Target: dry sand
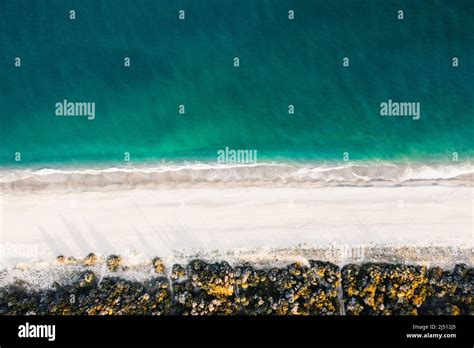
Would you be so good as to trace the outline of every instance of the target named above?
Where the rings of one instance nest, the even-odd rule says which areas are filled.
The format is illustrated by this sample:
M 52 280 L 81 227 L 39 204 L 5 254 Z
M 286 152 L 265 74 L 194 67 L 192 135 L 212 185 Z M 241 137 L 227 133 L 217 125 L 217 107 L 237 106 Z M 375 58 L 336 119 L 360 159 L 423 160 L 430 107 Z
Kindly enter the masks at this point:
M 83 258 L 87 253 L 134 255 L 146 257 L 159 256 L 171 262 L 177 259 L 198 256 L 209 258 L 236 258 L 251 260 L 262 260 L 280 257 L 296 258 L 302 255 L 326 256 L 329 261 L 361 260 L 361 256 L 374 261 L 390 261 L 393 254 L 399 253 L 408 261 L 444 264 L 454 262 L 472 263 L 473 211 L 473 192 L 471 187 L 420 186 L 416 187 L 378 187 L 268 188 L 246 187 L 143 189 L 64 193 L 5 193 L 0 196 L 0 242 L 3 247 L 0 264 L 8 264 L 19 260 L 13 251 L 6 255 L 6 250 L 17 250 L 18 256 L 26 256 L 27 261 L 53 260 L 58 254 Z M 29 254 L 21 255 L 20 248 L 31 247 Z

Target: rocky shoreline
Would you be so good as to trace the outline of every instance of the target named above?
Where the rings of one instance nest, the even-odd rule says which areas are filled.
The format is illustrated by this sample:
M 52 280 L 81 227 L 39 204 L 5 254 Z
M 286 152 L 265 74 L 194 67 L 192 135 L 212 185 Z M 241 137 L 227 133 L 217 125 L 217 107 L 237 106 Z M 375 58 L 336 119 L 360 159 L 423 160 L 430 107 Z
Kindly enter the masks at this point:
M 120 256 L 112 255 L 104 260 L 93 254 L 81 260 L 61 256 L 57 258 L 58 267 L 77 266 L 66 283 L 55 283 L 49 288 L 37 289 L 20 279 L 0 288 L 0 314 L 5 315 L 219 315 L 440 315 L 474 315 L 474 269 L 460 263 L 450 270 L 434 267 L 381 263 L 349 264 L 341 267 L 328 262 L 309 260 L 307 264 L 296 262 L 283 267 L 257 268 L 247 263 L 233 266 L 224 261 L 212 263 L 197 259 L 185 264 L 175 264 L 168 270 L 161 259 L 155 258 L 149 262 L 151 277 L 143 281 L 131 280 L 121 276 L 128 268 Z M 106 267 L 107 275 L 100 275 L 97 266 Z

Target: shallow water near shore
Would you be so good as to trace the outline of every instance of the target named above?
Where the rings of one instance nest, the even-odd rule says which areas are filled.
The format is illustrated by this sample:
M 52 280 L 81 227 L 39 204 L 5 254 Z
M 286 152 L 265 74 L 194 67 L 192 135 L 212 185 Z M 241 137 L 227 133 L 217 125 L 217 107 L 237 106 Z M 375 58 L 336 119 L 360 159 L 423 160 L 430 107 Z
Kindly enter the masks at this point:
M 38 169 L 22 169 L 12 166 L 0 171 L 0 188 L 3 193 L 18 193 L 34 191 L 51 192 L 81 191 L 145 187 L 194 187 L 198 186 L 219 187 L 245 186 L 274 187 L 297 187 L 302 185 L 309 187 L 340 186 L 375 186 L 428 185 L 472 186 L 474 169 L 470 162 L 458 163 L 394 163 L 382 161 L 376 163 L 364 162 L 328 162 L 324 163 L 302 162 L 243 164 L 220 164 L 209 162 L 137 164 L 118 164 L 112 167 L 92 166 L 46 168 Z
M 77 20 L 68 20 L 69 7 L 61 1 L 51 0 L 46 7 L 36 1 L 2 1 L 0 9 L 3 14 L 1 47 L 4 82 L 0 99 L 1 121 L 6 127 L 0 127 L 0 165 L 15 164 L 15 152 L 21 152 L 21 163 L 31 165 L 89 164 L 122 161 L 126 151 L 134 161 L 215 161 L 217 151 L 224 148 L 257 150 L 260 161 L 310 160 L 339 161 L 347 151 L 351 160 L 429 160 L 451 161 L 455 151 L 463 162 L 473 157 L 473 92 L 474 70 L 469 60 L 473 55 L 474 32 L 465 26 L 474 18 L 470 0 L 402 1 L 337 1 L 305 0 L 292 3 L 283 0 L 261 1 L 180 1 L 179 6 L 170 0 L 142 0 L 138 3 L 110 0 L 99 2 L 88 0 L 74 4 Z M 96 119 L 56 117 L 54 104 L 65 99 L 76 102 L 96 102 Z M 379 105 L 390 100 L 421 103 L 421 119 L 380 117 Z M 398 8 L 405 8 L 406 19 L 399 21 L 395 15 Z M 178 8 L 186 8 L 186 20 L 180 21 L 177 17 Z M 22 60 L 22 68 L 15 68 L 11 60 L 19 56 Z M 123 68 L 123 57 L 131 57 L 131 68 Z M 289 5 L 295 12 L 295 21 L 288 20 Z M 343 56 L 350 58 L 350 67 L 342 67 Z M 233 57 L 240 57 L 240 68 L 233 67 Z M 451 64 L 453 55 L 461 62 L 456 69 Z M 179 114 L 178 105 L 186 105 L 186 114 Z M 294 105 L 295 114 L 288 114 L 288 105 Z

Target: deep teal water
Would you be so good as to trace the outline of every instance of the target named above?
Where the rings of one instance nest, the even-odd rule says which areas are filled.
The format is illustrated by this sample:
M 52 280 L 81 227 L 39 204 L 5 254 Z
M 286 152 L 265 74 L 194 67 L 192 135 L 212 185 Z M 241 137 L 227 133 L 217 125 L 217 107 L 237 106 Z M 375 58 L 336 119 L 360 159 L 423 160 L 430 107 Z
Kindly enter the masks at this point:
M 238 149 L 257 149 L 259 160 L 340 160 L 344 151 L 354 160 L 450 160 L 452 152 L 458 152 L 461 160 L 473 155 L 474 115 L 474 4 L 473 0 L 393 1 L 369 0 L 293 0 L 136 0 L 75 0 L 2 0 L 0 6 L 0 165 L 14 164 L 15 152 L 21 152 L 22 163 L 32 165 L 120 161 L 128 151 L 134 161 L 181 160 L 215 160 L 217 150 L 227 147 Z M 64 100 L 96 102 L 96 117 L 92 122 L 83 117 L 56 117 L 55 104 Z M 421 103 L 421 119 L 379 116 L 379 104 L 389 100 Z M 131 68 L 123 67 L 123 57 L 131 57 Z M 397 9 L 404 9 L 404 21 L 397 20 Z M 350 67 L 342 67 L 342 57 L 350 57 Z M 178 20 L 179 9 L 186 10 L 186 20 Z M 452 56 L 459 57 L 459 68 L 452 67 Z M 76 20 L 69 20 L 69 9 L 76 10 Z M 295 10 L 295 20 L 288 20 L 288 9 Z M 14 57 L 21 57 L 21 69 L 14 66 Z M 233 57 L 240 57 L 240 68 L 233 67 Z M 185 104 L 186 115 L 178 114 L 179 104 Z M 295 115 L 288 115 L 288 104 L 295 105 Z

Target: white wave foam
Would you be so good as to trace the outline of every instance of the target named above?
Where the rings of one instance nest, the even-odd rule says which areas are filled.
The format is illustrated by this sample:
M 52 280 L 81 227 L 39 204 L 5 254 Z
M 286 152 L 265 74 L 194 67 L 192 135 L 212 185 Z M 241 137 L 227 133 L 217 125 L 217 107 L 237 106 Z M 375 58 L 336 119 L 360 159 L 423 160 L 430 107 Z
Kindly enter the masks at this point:
M 474 166 L 469 163 L 457 164 L 403 164 L 387 163 L 353 164 L 293 164 L 269 163 L 246 165 L 234 165 L 203 163 L 187 163 L 183 164 L 163 164 L 152 166 L 132 166 L 100 168 L 80 168 L 58 169 L 46 168 L 35 170 L 28 169 L 20 170 L 5 169 L 0 171 L 0 187 L 5 191 L 24 189 L 37 189 L 55 187 L 81 188 L 114 186 L 119 185 L 134 186 L 138 185 L 209 184 L 227 183 L 246 184 L 263 184 L 268 183 L 277 185 L 306 184 L 342 184 L 365 185 L 369 184 L 400 185 L 423 181 L 424 182 L 441 183 L 452 180 L 457 185 L 471 185 L 474 172 Z

